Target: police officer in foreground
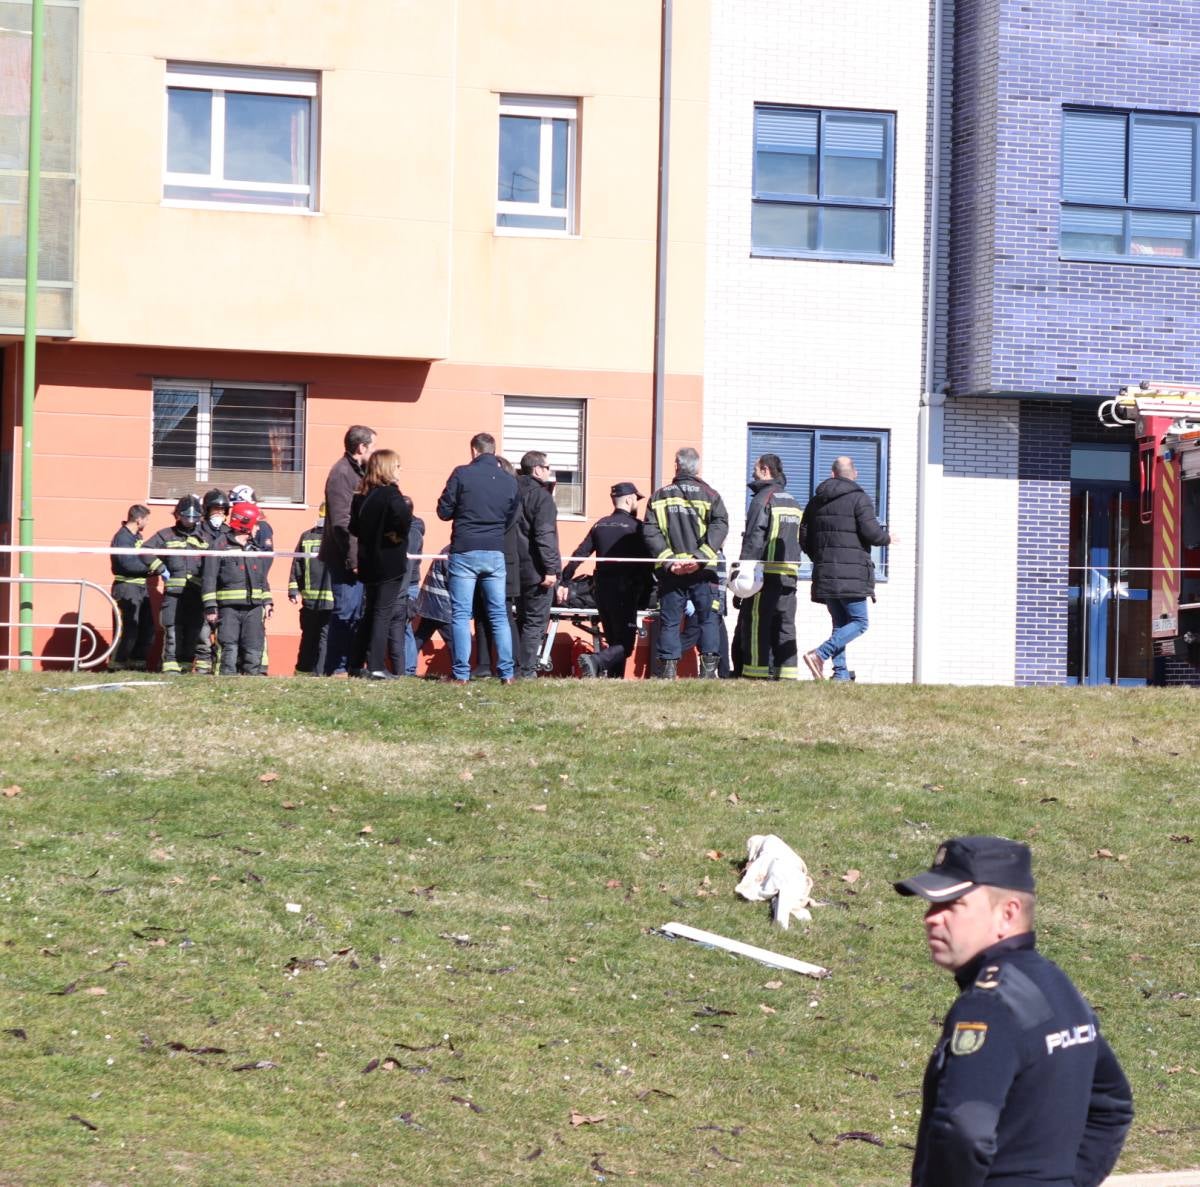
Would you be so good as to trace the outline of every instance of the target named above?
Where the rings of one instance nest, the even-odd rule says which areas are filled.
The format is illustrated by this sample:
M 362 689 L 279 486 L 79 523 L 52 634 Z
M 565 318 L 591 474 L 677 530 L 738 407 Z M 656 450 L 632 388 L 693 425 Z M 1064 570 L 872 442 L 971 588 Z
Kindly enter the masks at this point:
M 628 658 L 633 654 L 637 632 L 637 612 L 648 600 L 652 578 L 650 564 L 635 563 L 637 558 L 649 558 L 640 523 L 636 514 L 638 501 L 643 497 L 632 482 L 622 481 L 609 488 L 614 512 L 597 520 L 574 552 L 577 557 L 586 557 L 594 552 L 601 562 L 615 558 L 614 563 L 597 563 L 594 580 L 595 595 L 605 646 L 596 652 L 579 655 L 577 663 L 579 675 L 584 678 L 610 677 L 624 678 Z M 568 586 L 582 562 L 577 560 L 566 565 L 556 596 L 559 605 L 566 605 L 569 593 Z
M 894 884 L 900 895 L 918 895 L 930 903 L 923 920 L 933 963 L 953 972 L 960 990 L 925 1073 L 921 1116 L 911 1182 L 914 1187 L 974 1187 L 985 1184 L 1098 1187 L 1113 1167 L 1133 1117 L 1130 1087 L 1111 1049 L 1099 1032 L 1096 1015 L 1062 970 L 1034 950 L 1034 888 L 1028 846 L 990 835 L 951 838 L 938 849 L 931 869 Z

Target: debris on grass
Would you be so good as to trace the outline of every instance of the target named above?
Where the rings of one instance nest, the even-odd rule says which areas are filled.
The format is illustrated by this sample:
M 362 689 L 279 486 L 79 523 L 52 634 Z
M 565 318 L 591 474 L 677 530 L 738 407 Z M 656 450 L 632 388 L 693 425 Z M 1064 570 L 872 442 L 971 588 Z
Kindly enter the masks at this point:
M 606 1120 L 606 1115 L 602 1114 L 594 1115 L 586 1115 L 572 1108 L 569 1117 L 571 1126 L 577 1128 L 584 1125 L 594 1125 L 602 1123 Z
M 818 979 L 829 977 L 831 972 L 822 966 L 806 962 L 722 936 L 715 933 L 676 922 L 669 922 L 659 929 L 660 933 L 672 938 L 688 939 L 705 946 L 717 948 L 758 961 L 771 967 L 802 974 Z
M 73 1113 L 67 1119 L 78 1123 L 90 1131 L 94 1132 L 98 1132 L 99 1128 L 98 1126 L 77 1114 Z

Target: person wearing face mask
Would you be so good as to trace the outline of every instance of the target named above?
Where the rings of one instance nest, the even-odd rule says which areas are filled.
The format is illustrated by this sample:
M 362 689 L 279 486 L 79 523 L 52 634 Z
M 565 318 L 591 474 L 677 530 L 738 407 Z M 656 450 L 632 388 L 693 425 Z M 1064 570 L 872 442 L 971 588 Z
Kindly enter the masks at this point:
M 224 531 L 231 503 L 227 495 L 216 487 L 206 492 L 203 498 L 203 516 L 198 528 L 200 536 L 212 547 L 216 540 Z
M 197 527 L 197 534 L 209 549 L 220 547 L 224 538 L 228 533 L 227 521 L 231 505 L 231 499 L 217 487 L 205 492 L 202 503 L 202 517 Z M 219 662 L 217 638 L 206 617 L 203 617 L 197 644 L 193 670 L 197 674 L 213 674 L 217 669 Z
M 924 927 L 931 960 L 954 975 L 960 994 L 946 1015 L 939 1041 L 927 1067 L 911 1182 L 914 1187 L 1033 1187 L 1099 1187 L 1114 1166 L 1133 1118 L 1131 1090 L 1119 1063 L 1100 1031 L 1096 1014 L 1062 970 L 1035 950 L 1034 887 L 1029 846 L 997 836 L 966 836 L 949 839 L 937 851 L 931 869 L 893 884 L 899 894 L 926 899 Z

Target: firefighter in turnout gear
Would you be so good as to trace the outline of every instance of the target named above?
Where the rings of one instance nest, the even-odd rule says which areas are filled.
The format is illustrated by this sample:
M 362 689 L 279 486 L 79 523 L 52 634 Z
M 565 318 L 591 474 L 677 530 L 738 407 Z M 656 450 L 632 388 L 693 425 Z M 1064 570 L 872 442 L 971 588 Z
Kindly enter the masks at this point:
M 161 671 L 166 674 L 179 674 L 190 670 L 196 653 L 204 620 L 200 588 L 201 557 L 161 555 L 153 556 L 147 567 L 148 576 L 160 576 L 163 582 L 163 597 L 160 613 L 162 632 Z M 155 534 L 144 546 L 147 551 L 164 550 L 200 551 L 207 547 L 198 530 L 202 512 L 201 500 L 194 494 L 179 498 L 174 510 L 175 524 Z
M 120 639 L 115 652 L 108 665 L 110 670 L 134 669 L 144 671 L 148 652 L 155 633 L 152 609 L 148 594 L 147 581 L 148 558 L 127 553 L 110 557 L 113 577 L 112 595 L 119 611 Z M 111 541 L 111 548 L 142 548 L 143 532 L 150 513 L 146 506 L 137 503 L 129 508 L 125 520 Z
M 718 555 L 728 531 L 728 515 L 721 496 L 698 476 L 700 458 L 695 448 L 685 447 L 676 452 L 676 473 L 673 481 L 653 493 L 647 508 L 643 530 L 648 552 L 658 560 L 659 626 L 656 648 L 661 678 L 674 679 L 681 652 L 680 630 L 688 600 L 692 602 L 700 632 L 700 676 L 709 679 L 718 679 L 720 639 L 718 622 L 720 599 L 717 570 Z
M 220 651 L 220 675 L 259 674 L 265 645 L 265 622 L 272 614 L 273 604 L 267 578 L 271 557 L 260 552 L 252 541 L 260 516 L 257 506 L 250 503 L 235 503 L 230 510 L 227 535 L 217 542 L 210 556 L 204 558 L 202 587 L 205 616 L 211 628 L 215 628 Z
M 288 587 L 289 601 L 300 606 L 301 639 L 295 672 L 299 674 L 319 674 L 323 672 L 328 632 L 333 603 L 332 587 L 325 564 L 317 557 L 323 536 L 326 508 L 323 502 L 316 525 L 301 535 L 293 551 L 302 554 L 293 558 Z
M 797 679 L 798 671 L 795 623 L 797 575 L 802 553 L 800 542 L 802 509 L 786 489 L 786 479 L 779 456 L 764 453 L 754 465 L 754 481 L 749 484 L 753 497 L 748 509 L 741 551 L 741 561 L 762 562 L 762 589 L 741 602 L 736 634 L 743 677 L 765 679 Z
M 203 498 L 203 516 L 199 526 L 199 534 L 209 549 L 216 547 L 218 541 L 227 534 L 226 523 L 231 505 L 229 497 L 217 487 L 206 492 Z M 193 671 L 199 674 L 209 675 L 216 671 L 218 659 L 215 637 L 205 618 L 199 637 Z

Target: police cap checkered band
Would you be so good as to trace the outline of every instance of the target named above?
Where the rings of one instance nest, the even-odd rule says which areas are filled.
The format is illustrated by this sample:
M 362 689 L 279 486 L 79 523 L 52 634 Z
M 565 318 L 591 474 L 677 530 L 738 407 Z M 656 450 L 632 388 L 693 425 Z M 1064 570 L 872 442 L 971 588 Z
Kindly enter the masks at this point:
M 978 886 L 984 885 L 1033 893 L 1035 888 L 1029 847 L 1021 843 L 995 836 L 968 836 L 949 839 L 940 847 L 929 870 L 893 884 L 900 895 L 917 895 L 933 903 L 953 901 Z

